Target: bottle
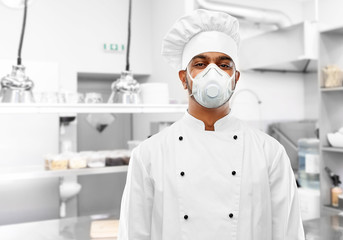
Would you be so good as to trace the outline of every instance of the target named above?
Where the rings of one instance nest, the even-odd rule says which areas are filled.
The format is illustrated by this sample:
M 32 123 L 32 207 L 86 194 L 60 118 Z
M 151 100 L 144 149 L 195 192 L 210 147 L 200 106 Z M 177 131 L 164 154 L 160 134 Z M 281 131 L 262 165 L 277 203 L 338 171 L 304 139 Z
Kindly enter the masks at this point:
M 319 163 L 319 139 L 313 138 L 304 138 L 298 140 L 298 180 L 301 186 L 306 188 L 310 188 L 319 189 L 320 184 L 319 183 L 319 174 L 320 170 Z
M 339 184 L 341 184 L 341 182 L 338 175 L 336 175 L 327 167 L 325 167 L 325 169 L 329 175 L 333 183 L 333 187 L 331 189 L 331 205 L 334 207 L 338 207 L 339 205 L 339 194 L 340 196 L 343 192 L 342 188 L 339 187 Z
M 331 205 L 334 207 L 338 207 L 339 205 L 339 200 L 338 196 L 342 194 L 343 192 L 341 188 L 337 186 L 335 186 L 331 188 Z

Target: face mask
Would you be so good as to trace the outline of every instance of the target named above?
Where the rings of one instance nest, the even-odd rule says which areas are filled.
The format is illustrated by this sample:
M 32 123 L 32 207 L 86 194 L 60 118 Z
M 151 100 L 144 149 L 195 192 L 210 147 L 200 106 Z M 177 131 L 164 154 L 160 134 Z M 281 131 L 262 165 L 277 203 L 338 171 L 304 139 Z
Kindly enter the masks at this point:
M 228 101 L 233 93 L 235 85 L 235 70 L 231 76 L 226 72 L 221 69 L 215 64 L 211 63 L 202 71 L 194 78 L 190 75 L 188 67 L 187 69 L 187 73 L 189 77 L 193 82 L 192 89 L 192 94 L 189 96 L 194 96 L 195 100 L 201 105 L 207 108 L 217 108 L 219 107 Z

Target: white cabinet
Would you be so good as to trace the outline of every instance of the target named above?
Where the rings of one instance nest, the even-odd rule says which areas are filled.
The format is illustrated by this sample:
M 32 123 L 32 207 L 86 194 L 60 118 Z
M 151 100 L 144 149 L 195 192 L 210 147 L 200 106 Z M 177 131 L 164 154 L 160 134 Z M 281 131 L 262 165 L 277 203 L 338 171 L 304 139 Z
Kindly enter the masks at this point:
M 243 70 L 250 70 L 250 69 L 267 71 L 294 72 L 298 72 L 303 73 L 316 71 L 317 55 L 317 23 L 315 22 L 306 21 L 288 27 L 268 32 L 246 39 L 242 40 L 240 51 L 240 64 Z M 264 49 L 262 54 L 259 49 Z M 251 53 L 255 53 L 253 58 Z

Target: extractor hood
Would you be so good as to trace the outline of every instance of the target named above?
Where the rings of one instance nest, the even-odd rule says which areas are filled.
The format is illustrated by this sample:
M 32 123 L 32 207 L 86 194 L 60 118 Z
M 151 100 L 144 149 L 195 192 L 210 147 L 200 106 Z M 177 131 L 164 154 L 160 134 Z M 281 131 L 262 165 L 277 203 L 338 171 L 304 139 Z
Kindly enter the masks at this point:
M 318 41 L 318 30 L 316 22 L 305 21 L 304 22 L 287 27 L 272 31 L 242 40 L 240 48 L 240 70 L 282 71 L 283 72 L 313 72 L 317 71 L 317 63 L 318 55 L 317 51 Z

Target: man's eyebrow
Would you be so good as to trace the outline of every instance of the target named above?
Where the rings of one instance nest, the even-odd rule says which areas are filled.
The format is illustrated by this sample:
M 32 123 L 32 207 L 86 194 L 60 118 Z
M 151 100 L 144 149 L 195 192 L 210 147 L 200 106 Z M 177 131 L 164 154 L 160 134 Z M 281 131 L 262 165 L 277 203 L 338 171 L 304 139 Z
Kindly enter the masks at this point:
M 200 55 L 202 54 L 198 55 L 197 55 L 192 58 L 192 60 L 199 58 L 202 59 L 206 59 L 208 58 L 204 55 Z
M 231 57 L 225 56 L 221 56 L 217 58 L 220 60 L 228 60 L 233 61 Z

